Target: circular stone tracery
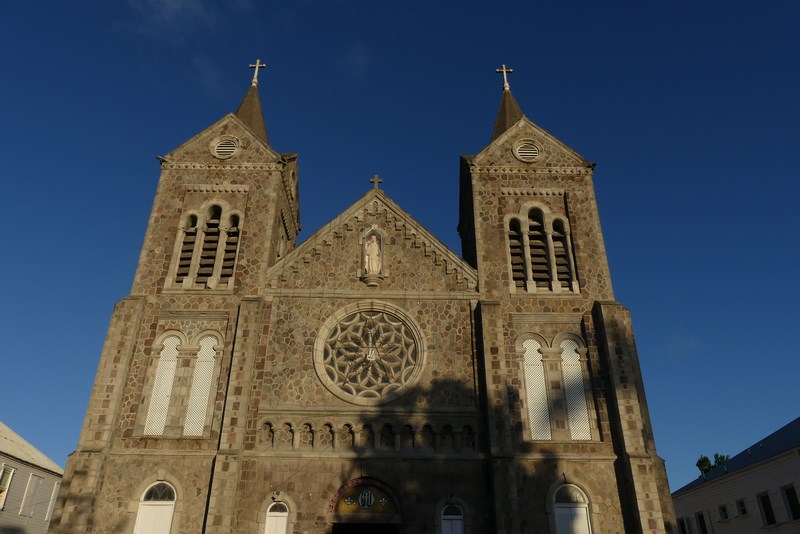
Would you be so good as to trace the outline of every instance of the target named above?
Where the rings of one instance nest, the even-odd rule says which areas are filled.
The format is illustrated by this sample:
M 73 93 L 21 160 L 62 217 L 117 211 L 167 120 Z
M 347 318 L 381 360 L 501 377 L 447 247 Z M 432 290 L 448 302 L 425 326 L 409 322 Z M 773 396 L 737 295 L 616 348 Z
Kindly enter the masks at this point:
M 385 303 L 370 303 L 346 308 L 329 319 L 321 329 L 315 347 L 315 370 L 327 389 L 342 400 L 361 405 L 376 405 L 396 398 L 414 384 L 422 367 L 423 349 L 419 332 L 407 316 L 398 309 Z

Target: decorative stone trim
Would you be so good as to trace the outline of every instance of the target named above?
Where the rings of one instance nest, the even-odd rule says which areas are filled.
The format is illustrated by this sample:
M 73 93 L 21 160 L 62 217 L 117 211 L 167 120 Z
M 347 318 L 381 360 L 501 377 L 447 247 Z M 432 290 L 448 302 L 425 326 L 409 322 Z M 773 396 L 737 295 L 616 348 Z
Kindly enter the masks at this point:
M 562 197 L 566 194 L 564 190 L 554 189 L 538 189 L 516 188 L 501 188 L 501 194 L 505 196 L 535 196 L 558 197 Z
M 224 311 L 207 311 L 185 310 L 164 310 L 159 315 L 159 319 L 166 320 L 201 320 L 205 321 L 214 320 L 220 320 L 227 321 L 229 318 L 229 313 Z
M 523 174 L 532 176 L 541 175 L 591 175 L 593 170 L 589 167 L 565 167 L 539 168 L 500 166 L 473 166 L 471 170 L 475 173 L 488 174 Z
M 186 187 L 187 192 L 212 193 L 247 193 L 250 187 L 246 185 L 216 184 L 193 184 Z
M 283 170 L 283 164 L 279 163 L 247 163 L 233 164 L 211 163 L 199 163 L 193 162 L 177 163 L 163 162 L 161 168 L 172 170 L 246 170 L 269 171 Z

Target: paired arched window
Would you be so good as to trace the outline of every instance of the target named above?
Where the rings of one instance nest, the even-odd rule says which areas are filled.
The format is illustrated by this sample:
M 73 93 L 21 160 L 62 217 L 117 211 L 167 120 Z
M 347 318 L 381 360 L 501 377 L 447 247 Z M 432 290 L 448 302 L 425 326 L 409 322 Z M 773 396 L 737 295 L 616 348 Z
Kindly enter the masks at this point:
M 176 497 L 174 488 L 166 483 L 160 482 L 151 486 L 146 490 L 139 503 L 133 534 L 169 534 L 174 513 Z
M 556 337 L 552 349 L 545 339 L 540 336 L 531 334 L 523 336 L 517 346 L 523 353 L 523 364 L 525 395 L 529 436 L 533 440 L 591 440 L 594 425 L 590 414 L 591 398 L 586 379 L 588 372 L 586 361 L 586 350 L 577 336 L 562 334 Z
M 266 516 L 266 521 L 265 534 L 286 534 L 288 525 L 289 514 L 289 510 L 286 504 L 282 502 L 275 502 L 269 506 Z
M 530 292 L 545 291 L 559 292 L 564 291 L 579 292 L 568 222 L 563 218 L 552 218 L 546 209 L 539 207 L 530 207 L 517 214 L 507 218 L 507 236 L 509 267 L 511 275 L 511 291 L 526 291 Z
M 556 534 L 592 534 L 589 512 L 589 502 L 584 492 L 576 486 L 571 484 L 564 484 L 555 492 L 553 506 L 556 529 Z
M 463 511 L 460 506 L 453 504 L 448 504 L 442 509 L 441 524 L 441 534 L 464 534 L 464 516 Z
M 167 427 L 182 425 L 182 436 L 203 436 L 208 413 L 216 368 L 217 352 L 220 341 L 216 335 L 208 334 L 200 336 L 198 346 L 184 346 L 181 336 L 176 333 L 164 336 L 156 367 L 144 429 L 144 435 L 153 436 L 163 436 Z M 177 391 L 188 391 L 188 398 L 175 403 L 173 399 Z M 178 368 L 191 368 L 191 382 L 188 376 L 176 376 Z M 178 362 L 183 359 L 188 359 L 187 366 Z
M 222 205 L 214 204 L 198 213 L 190 213 L 185 216 L 176 241 L 173 270 L 169 278 L 168 286 L 187 288 L 229 288 L 233 287 L 241 224 L 241 214 L 225 209 Z

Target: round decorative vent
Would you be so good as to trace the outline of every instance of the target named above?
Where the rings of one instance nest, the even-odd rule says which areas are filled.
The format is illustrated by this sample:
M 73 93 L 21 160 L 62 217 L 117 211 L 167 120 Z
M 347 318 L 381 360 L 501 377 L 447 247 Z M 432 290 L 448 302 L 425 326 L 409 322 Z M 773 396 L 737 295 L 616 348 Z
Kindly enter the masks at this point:
M 524 139 L 516 142 L 513 148 L 513 153 L 516 158 L 524 162 L 532 162 L 538 159 L 541 151 L 538 145 L 532 139 Z
M 220 159 L 227 159 L 233 156 L 237 151 L 239 147 L 239 142 L 237 138 L 230 136 L 227 136 L 213 140 L 211 144 L 211 151 L 214 156 Z
M 375 405 L 387 402 L 399 396 L 416 383 L 422 368 L 424 352 L 421 335 L 410 319 L 401 310 L 389 304 L 374 301 L 346 307 L 327 320 L 320 330 L 314 349 L 314 366 L 317 374 L 327 389 L 342 400 L 359 405 Z

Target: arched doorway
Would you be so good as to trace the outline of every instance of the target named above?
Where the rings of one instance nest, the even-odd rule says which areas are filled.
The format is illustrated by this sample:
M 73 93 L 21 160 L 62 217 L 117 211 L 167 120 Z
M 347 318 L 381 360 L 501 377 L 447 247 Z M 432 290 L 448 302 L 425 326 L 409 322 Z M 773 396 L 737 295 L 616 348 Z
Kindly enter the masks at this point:
M 329 503 L 329 519 L 332 524 L 332 534 L 398 534 L 401 522 L 401 513 L 397 500 L 390 488 L 378 480 L 364 477 L 348 481 L 340 487 Z

